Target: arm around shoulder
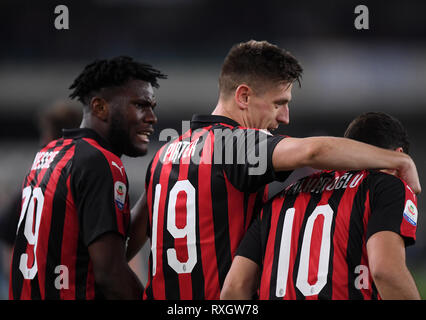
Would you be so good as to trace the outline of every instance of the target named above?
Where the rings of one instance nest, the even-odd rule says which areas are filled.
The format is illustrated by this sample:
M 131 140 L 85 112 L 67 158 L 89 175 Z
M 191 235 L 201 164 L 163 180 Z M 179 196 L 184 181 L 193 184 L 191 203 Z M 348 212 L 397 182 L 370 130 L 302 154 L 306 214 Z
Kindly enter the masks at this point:
M 294 169 L 307 166 L 317 169 L 348 170 L 379 169 L 390 169 L 397 170 L 397 175 L 408 183 L 415 193 L 419 193 L 421 190 L 420 182 L 415 164 L 409 156 L 403 153 L 376 147 L 368 144 L 345 138 L 333 137 L 310 137 L 306 138 L 287 138 L 280 141 L 275 148 L 272 157 L 273 168 L 277 171 L 294 170 Z

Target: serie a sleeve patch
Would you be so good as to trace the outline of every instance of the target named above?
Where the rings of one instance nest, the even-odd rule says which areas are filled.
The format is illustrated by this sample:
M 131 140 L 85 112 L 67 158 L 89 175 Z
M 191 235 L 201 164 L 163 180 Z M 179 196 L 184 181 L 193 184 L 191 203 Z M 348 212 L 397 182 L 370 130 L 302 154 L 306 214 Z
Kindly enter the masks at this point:
M 403 218 L 412 225 L 415 226 L 417 225 L 417 221 L 418 211 L 416 205 L 411 200 L 407 200 L 405 206 L 403 214 Z
M 116 181 L 114 185 L 114 198 L 116 205 L 119 208 L 117 209 L 123 210 L 125 205 L 126 200 L 126 196 L 127 190 L 126 186 L 123 182 L 119 181 Z

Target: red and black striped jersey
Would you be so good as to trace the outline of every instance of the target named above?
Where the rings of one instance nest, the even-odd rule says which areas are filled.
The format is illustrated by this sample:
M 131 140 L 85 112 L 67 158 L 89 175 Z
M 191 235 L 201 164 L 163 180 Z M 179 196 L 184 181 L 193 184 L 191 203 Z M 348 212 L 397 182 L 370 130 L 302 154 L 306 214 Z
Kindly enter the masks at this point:
M 220 116 L 193 116 L 190 129 L 178 138 L 164 145 L 155 155 L 148 169 L 146 179 L 146 188 L 149 211 L 149 223 L 152 248 L 149 263 L 149 278 L 143 297 L 147 299 L 219 299 L 221 288 L 239 243 L 251 222 L 255 211 L 260 209 L 266 198 L 265 185 L 275 179 L 286 179 L 288 172 L 277 174 L 272 167 L 272 152 L 275 147 L 284 137 L 275 136 L 260 130 L 244 128 L 231 119 Z
M 417 221 L 417 203 L 416 196 L 405 182 L 394 176 L 380 172 L 363 170 L 365 171 L 323 171 L 302 179 L 291 185 L 264 206 L 258 219 L 253 222 L 237 251 L 237 255 L 247 257 L 262 267 L 259 295 L 260 299 L 381 299 L 370 274 L 366 245 L 369 238 L 375 233 L 382 231 L 393 231 L 400 235 L 407 245 L 414 244 Z
M 87 299 L 102 298 L 102 294 L 96 287 L 92 264 L 88 251 L 88 246 L 104 233 L 115 232 L 126 237 L 130 220 L 127 177 L 120 158 L 111 152 L 108 144 L 95 132 L 89 129 L 64 130 L 64 138 L 53 141 L 37 153 L 31 168 L 23 183 L 22 204 L 11 265 L 9 299 Z

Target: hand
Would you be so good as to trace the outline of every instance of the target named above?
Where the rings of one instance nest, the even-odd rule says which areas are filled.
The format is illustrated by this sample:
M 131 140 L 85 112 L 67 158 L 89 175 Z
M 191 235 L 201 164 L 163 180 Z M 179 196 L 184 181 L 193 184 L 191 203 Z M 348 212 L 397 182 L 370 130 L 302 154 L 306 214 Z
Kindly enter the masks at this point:
M 421 187 L 418 174 L 415 163 L 414 162 L 410 157 L 406 157 L 410 160 L 406 162 L 408 164 L 404 166 L 398 170 L 397 171 L 397 175 L 407 183 L 415 194 L 419 194 L 421 191 Z

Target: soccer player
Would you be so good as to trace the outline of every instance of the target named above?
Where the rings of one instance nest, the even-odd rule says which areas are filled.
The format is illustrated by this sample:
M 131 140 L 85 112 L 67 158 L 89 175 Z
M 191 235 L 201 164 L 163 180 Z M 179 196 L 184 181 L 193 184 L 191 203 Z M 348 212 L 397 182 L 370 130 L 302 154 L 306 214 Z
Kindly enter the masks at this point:
M 86 66 L 71 86 L 71 98 L 77 98 L 83 105 L 83 118 L 79 129 L 64 130 L 64 137 L 51 142 L 37 153 L 31 168 L 23 183 L 21 215 L 18 224 L 15 245 L 12 260 L 9 299 L 92 299 L 96 298 L 135 299 L 141 297 L 143 290 L 142 285 L 128 265 L 125 256 L 125 247 L 130 219 L 127 176 L 120 158 L 122 154 L 134 157 L 146 154 L 150 135 L 153 131 L 152 126 L 157 120 L 153 110 L 156 104 L 153 89 L 158 86 L 157 80 L 165 76 L 150 66 L 136 61 L 129 57 L 119 57 L 108 60 L 98 60 Z
M 414 281 L 405 263 L 405 247 L 415 242 L 418 210 L 416 196 L 404 181 L 394 176 L 395 172 L 390 170 L 363 170 L 359 171 L 325 171 L 308 176 L 291 185 L 264 206 L 259 217 L 249 229 L 242 241 L 227 277 L 221 295 L 221 299 L 249 299 L 253 297 L 260 281 L 259 299 L 420 299 L 419 294 Z M 409 144 L 406 131 L 398 120 L 386 114 L 372 112 L 361 115 L 352 122 L 345 133 L 346 137 L 402 152 L 408 153 Z
M 342 169 L 383 168 L 397 169 L 401 175 L 406 176 L 416 189 L 420 188 L 416 169 L 410 157 L 401 153 L 382 149 L 348 139 L 328 137 L 318 137 L 299 139 L 269 134 L 280 123 L 289 123 L 289 105 L 293 83 L 300 80 L 302 69 L 298 61 L 287 52 L 265 41 L 251 41 L 233 46 L 225 59 L 219 80 L 219 102 L 211 115 L 194 115 L 191 122 L 191 128 L 181 136 L 170 141 L 157 152 L 149 166 L 146 177 L 146 194 L 140 198 L 129 241 L 128 260 L 135 254 L 145 240 L 147 224 L 152 245 L 149 263 L 149 277 L 144 296 L 149 299 L 219 299 L 220 291 L 239 243 L 251 222 L 254 213 L 264 202 L 265 186 L 274 180 L 283 180 L 296 168 L 308 166 L 321 169 L 328 168 Z
M 62 128 L 73 128 L 78 127 L 81 122 L 82 116 L 82 112 L 80 108 L 68 101 L 56 101 L 45 110 L 41 111 L 38 121 L 39 137 L 39 147 L 42 148 L 50 141 L 62 137 Z M 11 194 L 9 201 L 0 208 L 0 251 L 4 250 L 4 257 L 10 257 L 12 252 L 16 234 L 16 228 L 19 220 L 22 198 L 21 185 L 17 186 L 16 191 Z M 5 259 L 8 263 L 0 272 L 0 277 L 8 281 L 10 268 L 9 259 Z M 7 291 L 0 290 L 1 299 L 8 296 Z M 4 260 L 0 257 L 0 263 Z M 0 283 L 3 281 L 0 278 Z
M 80 109 L 76 108 L 73 104 L 63 101 L 55 102 L 55 103 L 45 111 L 40 114 L 38 125 L 40 134 L 39 143 L 39 147 L 41 148 L 45 146 L 52 140 L 62 137 L 62 128 L 76 128 L 81 122 L 82 114 Z M 0 240 L 6 244 L 8 248 L 13 246 L 16 232 L 16 228 L 19 218 L 22 197 L 21 192 L 17 190 L 16 194 L 13 194 L 10 202 L 0 209 Z

